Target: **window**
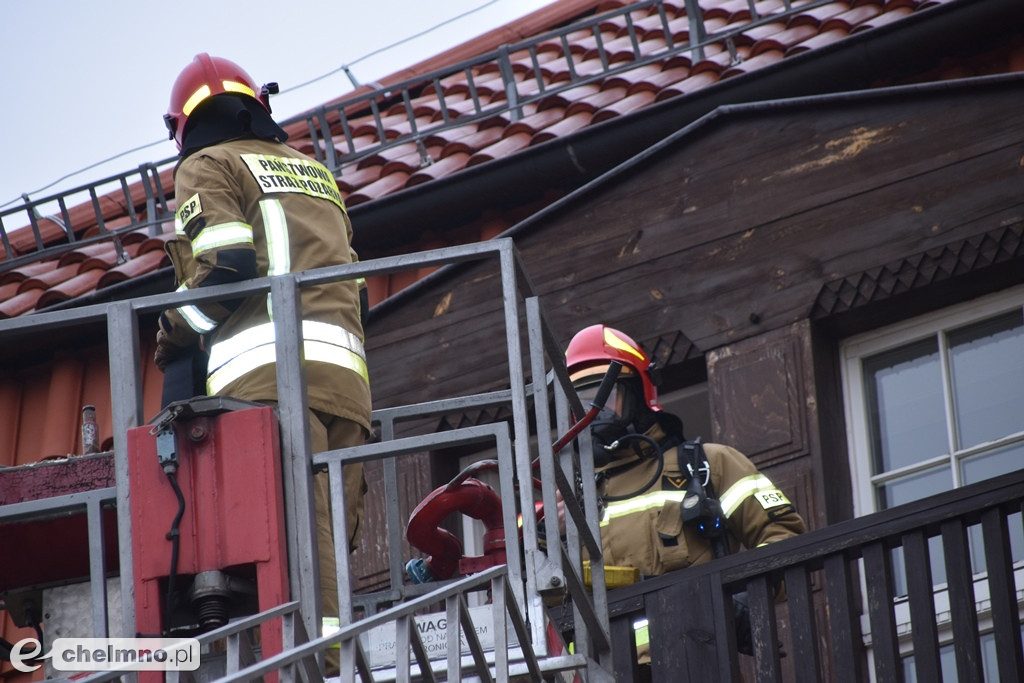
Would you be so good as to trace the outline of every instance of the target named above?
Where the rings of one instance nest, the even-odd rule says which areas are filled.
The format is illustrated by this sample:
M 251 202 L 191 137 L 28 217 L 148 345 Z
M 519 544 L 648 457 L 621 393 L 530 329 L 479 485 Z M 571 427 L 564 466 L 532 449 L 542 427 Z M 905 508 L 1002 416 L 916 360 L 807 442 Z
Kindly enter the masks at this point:
M 1024 462 L 1024 288 L 910 321 L 849 340 L 843 347 L 845 390 L 857 515 L 878 511 L 1018 469 Z
M 858 516 L 879 511 L 1024 468 L 1024 288 L 1017 288 L 849 339 L 842 346 L 842 366 L 855 510 Z M 972 527 L 970 539 L 986 678 L 993 681 L 995 654 L 988 616 L 986 571 L 978 529 Z M 932 538 L 930 549 L 943 670 L 953 665 L 941 538 Z M 909 642 L 909 617 L 902 597 L 905 593 L 905 568 L 900 548 L 893 552 L 893 577 L 897 594 L 895 606 L 907 681 L 914 681 L 912 647 Z M 1018 586 L 1024 577 L 1024 539 L 1018 514 L 1011 526 L 1012 553 L 1017 566 Z

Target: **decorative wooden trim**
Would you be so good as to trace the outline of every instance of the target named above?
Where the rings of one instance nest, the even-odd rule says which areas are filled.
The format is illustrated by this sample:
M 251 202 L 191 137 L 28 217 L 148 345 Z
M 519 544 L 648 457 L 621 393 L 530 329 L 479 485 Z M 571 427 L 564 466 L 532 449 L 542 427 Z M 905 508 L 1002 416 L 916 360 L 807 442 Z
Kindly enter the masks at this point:
M 650 339 L 638 340 L 649 355 L 657 368 L 666 368 L 672 365 L 686 362 L 695 359 L 700 358 L 705 354 L 680 330 L 674 330 Z
M 825 283 L 820 290 L 812 307 L 810 318 L 816 320 L 881 301 L 955 277 L 977 272 L 989 267 L 1024 256 L 1024 225 L 1016 224 L 1002 227 L 868 270 Z

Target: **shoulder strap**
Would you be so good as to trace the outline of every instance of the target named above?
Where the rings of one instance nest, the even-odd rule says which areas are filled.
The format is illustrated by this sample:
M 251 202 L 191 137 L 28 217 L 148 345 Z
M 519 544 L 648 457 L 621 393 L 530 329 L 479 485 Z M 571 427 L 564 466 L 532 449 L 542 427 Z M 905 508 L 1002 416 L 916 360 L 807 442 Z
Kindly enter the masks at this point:
M 711 479 L 710 465 L 704 451 L 702 438 L 698 436 L 693 440 L 682 442 L 677 452 L 679 469 L 681 473 L 687 474 L 691 477 L 697 478 L 704 490 L 705 495 L 710 498 L 717 498 Z

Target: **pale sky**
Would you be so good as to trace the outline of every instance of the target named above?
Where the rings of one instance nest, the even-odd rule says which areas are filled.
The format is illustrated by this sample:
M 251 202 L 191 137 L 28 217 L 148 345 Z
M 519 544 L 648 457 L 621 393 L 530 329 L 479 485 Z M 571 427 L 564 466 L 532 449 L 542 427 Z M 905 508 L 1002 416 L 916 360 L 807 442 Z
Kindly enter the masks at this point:
M 138 167 L 139 163 L 161 161 L 178 153 L 162 122 L 174 78 L 200 51 L 237 61 L 259 83 L 278 81 L 283 92 L 271 100 L 276 120 L 286 119 L 354 89 L 341 67 L 346 64 L 361 84 L 370 83 L 546 5 L 554 0 L 280 0 L 4 0 L 0 0 L 0 211 L 8 208 L 26 192 L 34 199 Z M 64 176 L 138 147 L 145 148 L 80 173 L 47 189 L 41 189 Z M 403 44 L 367 58 L 371 53 L 460 16 L 464 16 Z M 331 72 L 337 72 L 310 85 L 289 90 Z

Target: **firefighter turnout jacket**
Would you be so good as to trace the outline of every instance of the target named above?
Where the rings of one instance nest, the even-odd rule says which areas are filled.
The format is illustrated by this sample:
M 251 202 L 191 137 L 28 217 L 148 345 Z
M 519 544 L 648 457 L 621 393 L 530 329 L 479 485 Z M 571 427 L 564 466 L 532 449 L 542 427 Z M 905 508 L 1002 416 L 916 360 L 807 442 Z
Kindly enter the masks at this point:
M 206 147 L 184 158 L 175 171 L 176 202 L 175 239 L 166 244 L 180 290 L 354 262 L 356 257 L 351 245 L 352 227 L 333 176 L 323 165 L 280 142 L 243 138 Z M 276 400 L 275 336 L 270 293 L 227 302 L 185 306 L 168 310 L 161 318 L 158 345 L 172 350 L 186 348 L 200 340 L 209 355 L 207 390 L 210 395 L 230 395 L 252 401 Z M 302 331 L 310 408 L 370 427 L 370 390 L 362 338 L 358 282 L 348 280 L 301 289 Z
M 652 576 L 710 561 L 714 556 L 710 540 L 682 520 L 681 507 L 690 474 L 679 459 L 681 445 L 669 448 L 663 453 L 664 469 L 657 481 L 644 490 L 639 490 L 654 477 L 658 466 L 656 457 L 645 458 L 633 467 L 620 470 L 625 461 L 619 460 L 602 469 L 606 472 L 620 471 L 606 479 L 602 494 L 611 498 L 626 496 L 635 491 L 636 495 L 606 503 L 600 524 L 605 565 L 636 567 L 642 575 Z M 728 446 L 708 442 L 703 448 L 710 471 L 710 487 L 721 503 L 729 552 L 735 552 L 742 547 L 754 548 L 805 532 L 804 522 L 786 496 L 740 452 Z M 661 428 L 657 425 L 647 434 L 657 442 L 665 438 Z

